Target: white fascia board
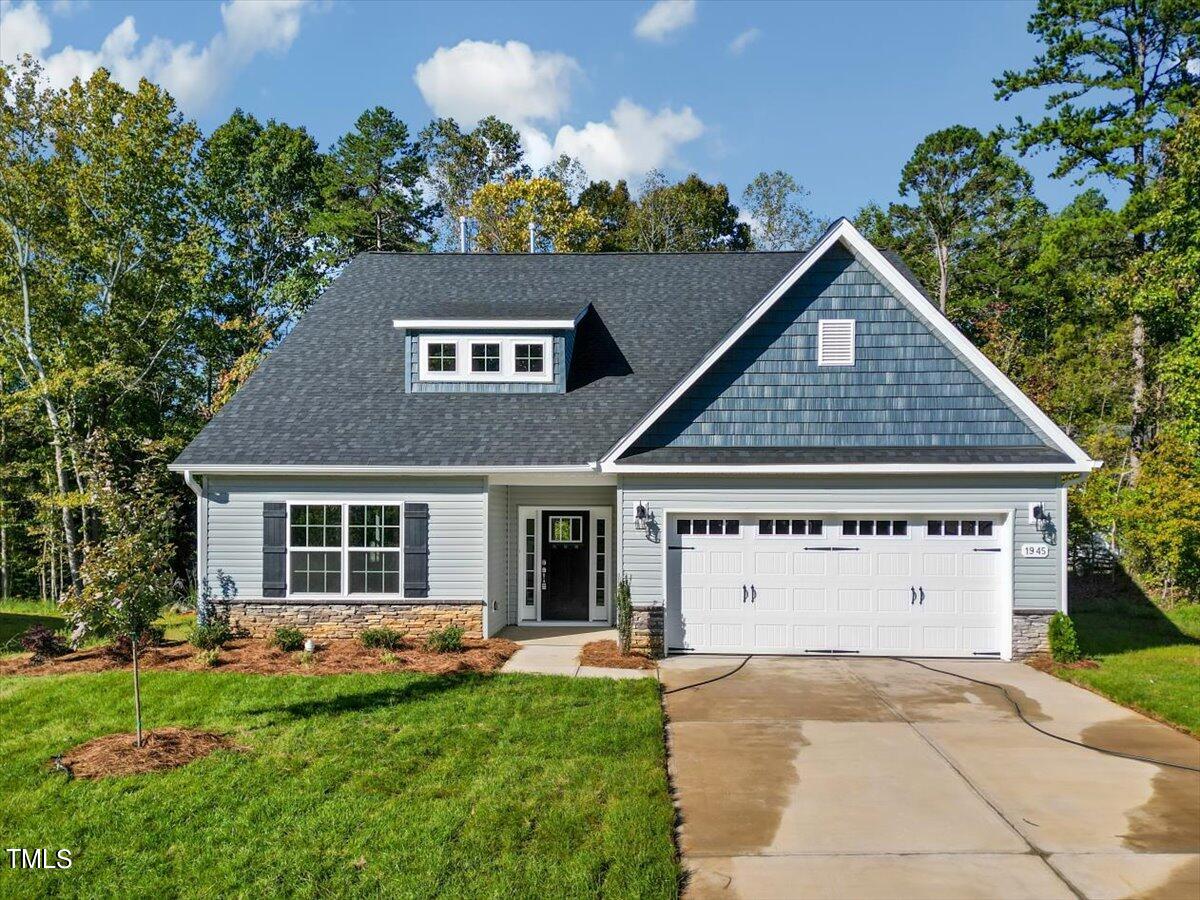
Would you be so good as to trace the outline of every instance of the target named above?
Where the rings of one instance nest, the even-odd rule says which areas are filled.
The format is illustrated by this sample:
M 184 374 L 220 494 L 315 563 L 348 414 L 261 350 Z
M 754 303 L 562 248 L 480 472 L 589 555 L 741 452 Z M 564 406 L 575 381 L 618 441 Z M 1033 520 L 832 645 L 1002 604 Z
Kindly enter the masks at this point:
M 359 475 L 366 476 L 389 475 L 488 475 L 521 474 L 594 473 L 598 469 L 588 464 L 553 466 L 376 466 L 369 465 L 353 466 L 329 465 L 254 465 L 224 464 L 204 465 L 180 465 L 172 463 L 168 467 L 169 471 L 211 475 L 223 474 L 234 475 Z
M 834 464 L 784 464 L 706 465 L 702 464 L 678 465 L 645 465 L 605 462 L 601 464 L 601 471 L 622 474 L 673 474 L 677 475 L 700 474 L 792 474 L 803 475 L 854 474 L 883 474 L 906 475 L 933 474 L 957 474 L 1088 473 L 1101 464 L 1090 460 L 1085 463 L 991 464 L 894 463 Z
M 777 285 L 720 342 L 603 457 L 602 464 L 614 462 L 735 343 L 836 243 L 841 243 L 864 258 L 932 329 L 944 338 L 1008 399 L 1025 414 L 1065 453 L 1076 463 L 1087 468 L 1074 469 L 1055 466 L 1041 471 L 1091 471 L 1094 461 L 1004 375 L 991 361 L 949 322 L 847 219 L 843 218 L 830 227 L 817 243 Z M 753 465 L 727 469 L 731 471 L 755 471 Z M 1040 471 L 1035 467 L 1020 467 L 1020 471 Z M 977 471 L 996 471 L 995 467 L 984 467 Z M 892 471 L 907 471 L 913 467 L 903 467 Z M 865 471 L 864 467 L 856 467 L 854 471 Z
M 392 326 L 397 329 L 442 329 L 463 330 L 467 329 L 492 331 L 499 330 L 542 329 L 574 329 L 578 319 L 405 319 L 395 319 Z

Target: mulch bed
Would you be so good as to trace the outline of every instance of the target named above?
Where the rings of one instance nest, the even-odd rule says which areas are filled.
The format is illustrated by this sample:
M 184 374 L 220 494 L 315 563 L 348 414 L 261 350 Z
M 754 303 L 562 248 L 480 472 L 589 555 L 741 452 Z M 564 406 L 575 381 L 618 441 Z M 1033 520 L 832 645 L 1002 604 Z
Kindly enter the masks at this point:
M 493 673 L 520 648 L 506 639 L 465 640 L 463 651 L 438 654 L 427 650 L 421 644 L 409 643 L 393 651 L 366 648 L 356 639 L 320 641 L 311 659 L 302 653 L 284 651 L 268 646 L 264 639 L 245 638 L 231 641 L 219 651 L 217 666 L 207 667 L 198 660 L 199 651 L 188 643 L 174 642 L 146 650 L 140 657 L 142 668 L 150 669 L 228 672 L 263 674 L 304 674 L 321 675 L 355 673 L 417 672 L 426 674 Z M 0 659 L 0 675 L 52 675 L 95 672 L 130 668 L 131 663 L 116 658 L 103 647 L 97 647 L 34 663 L 28 654 Z
M 603 640 L 586 643 L 582 648 L 579 657 L 580 665 L 597 667 L 654 670 L 657 666 L 655 662 L 643 655 L 637 654 L 622 655 L 619 651 L 617 642 L 613 640 Z
M 73 777 L 90 779 L 155 772 L 180 767 L 220 749 L 240 750 L 244 749 L 221 735 L 209 732 L 169 727 L 143 732 L 142 748 L 135 747 L 135 735 L 131 733 L 105 735 L 78 746 L 50 762 L 51 767 L 66 770 Z
M 1071 663 L 1057 663 L 1048 655 L 1040 654 L 1026 659 L 1026 664 L 1040 671 L 1052 674 L 1057 670 L 1066 669 L 1097 669 L 1101 667 L 1098 661 L 1087 658 Z

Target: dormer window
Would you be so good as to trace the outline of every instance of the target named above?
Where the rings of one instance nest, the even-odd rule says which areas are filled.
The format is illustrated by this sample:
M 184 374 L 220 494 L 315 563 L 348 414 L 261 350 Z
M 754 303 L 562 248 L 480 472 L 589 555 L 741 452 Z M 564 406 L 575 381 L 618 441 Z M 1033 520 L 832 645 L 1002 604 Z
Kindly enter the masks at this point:
M 490 342 L 471 342 L 471 373 L 499 373 L 501 369 L 501 344 Z
M 544 370 L 544 345 L 539 342 L 536 343 L 515 343 L 514 351 L 515 373 L 520 374 L 541 374 Z
M 420 336 L 418 341 L 419 363 L 419 378 L 423 381 L 548 383 L 553 381 L 552 360 L 552 338 L 548 336 L 488 335 L 457 335 L 434 334 Z

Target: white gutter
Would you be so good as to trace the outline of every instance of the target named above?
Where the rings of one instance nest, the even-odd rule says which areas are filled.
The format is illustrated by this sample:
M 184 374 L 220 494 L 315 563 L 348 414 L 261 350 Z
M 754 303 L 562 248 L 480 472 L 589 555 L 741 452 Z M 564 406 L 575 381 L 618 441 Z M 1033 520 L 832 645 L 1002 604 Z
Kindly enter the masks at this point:
M 197 621 L 201 621 L 203 613 L 201 599 L 203 598 L 206 575 L 207 544 L 205 499 L 203 486 L 194 476 L 192 470 L 182 469 L 184 482 L 196 494 L 196 529 L 197 551 L 196 569 L 197 609 Z
M 399 329 L 421 329 L 490 330 L 539 329 L 574 329 L 577 319 L 394 319 L 393 327 Z
M 601 464 L 601 471 L 610 473 L 688 474 L 943 474 L 966 473 L 984 474 L 1037 473 L 1088 473 L 1101 464 L 1091 460 L 1088 464 L 989 464 L 889 463 L 867 464 L 678 464 L 625 464 L 606 462 Z

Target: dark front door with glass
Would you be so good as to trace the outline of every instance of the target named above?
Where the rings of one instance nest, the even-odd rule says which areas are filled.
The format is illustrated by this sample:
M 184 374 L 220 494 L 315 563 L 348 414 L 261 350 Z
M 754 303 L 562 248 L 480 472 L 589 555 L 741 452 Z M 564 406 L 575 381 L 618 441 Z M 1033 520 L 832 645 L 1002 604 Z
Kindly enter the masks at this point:
M 589 515 L 587 511 L 542 512 L 541 620 L 554 621 L 587 621 L 589 617 L 588 591 L 589 571 Z

